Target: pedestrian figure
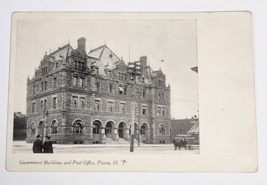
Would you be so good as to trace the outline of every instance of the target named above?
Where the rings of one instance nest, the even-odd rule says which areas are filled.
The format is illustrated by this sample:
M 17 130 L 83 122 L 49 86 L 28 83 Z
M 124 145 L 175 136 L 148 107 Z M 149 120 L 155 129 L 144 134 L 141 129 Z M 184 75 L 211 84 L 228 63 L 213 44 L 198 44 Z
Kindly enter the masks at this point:
M 33 147 L 33 153 L 42 153 L 43 147 L 43 145 L 41 139 L 40 140 L 41 136 L 39 135 L 36 136 L 37 140 L 34 142 Z
M 44 150 L 44 153 L 53 153 L 53 146 L 51 145 L 53 145 L 52 141 L 50 141 L 51 136 L 50 138 L 50 136 L 46 136 L 46 141 L 45 141 L 43 146 Z

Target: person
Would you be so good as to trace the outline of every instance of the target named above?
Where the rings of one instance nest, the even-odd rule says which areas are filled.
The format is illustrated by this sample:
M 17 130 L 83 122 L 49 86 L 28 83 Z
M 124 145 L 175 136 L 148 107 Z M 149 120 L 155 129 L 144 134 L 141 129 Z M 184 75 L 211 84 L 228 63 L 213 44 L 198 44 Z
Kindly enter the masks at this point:
M 44 153 L 53 153 L 53 146 L 51 145 L 53 145 L 52 141 L 50 141 L 51 136 L 50 138 L 50 136 L 46 136 L 46 141 L 45 141 L 43 146 L 44 150 Z
M 33 153 L 42 153 L 43 147 L 42 141 L 41 140 L 41 136 L 39 135 L 36 136 L 37 140 L 33 143 Z

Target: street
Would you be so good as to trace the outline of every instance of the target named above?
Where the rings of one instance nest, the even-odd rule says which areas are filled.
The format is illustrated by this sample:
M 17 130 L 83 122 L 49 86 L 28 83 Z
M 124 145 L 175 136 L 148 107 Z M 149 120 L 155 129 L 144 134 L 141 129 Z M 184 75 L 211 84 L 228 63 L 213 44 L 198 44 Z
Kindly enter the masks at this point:
M 115 145 L 96 144 L 92 145 L 77 145 L 71 144 L 73 145 L 59 144 L 54 144 L 53 147 L 54 153 L 94 153 L 105 154 L 103 153 L 112 154 L 121 154 L 132 153 L 128 150 L 130 150 L 130 146 L 125 144 Z M 134 148 L 134 153 L 145 154 L 145 153 L 152 154 L 175 154 L 173 153 L 182 154 L 199 154 L 199 150 L 186 150 L 183 148 L 179 151 L 180 150 L 175 151 L 174 148 L 173 144 L 158 144 L 154 145 L 150 144 L 142 144 L 141 146 L 137 146 L 136 142 Z M 26 143 L 26 141 L 13 141 L 13 153 L 15 154 L 19 154 L 32 153 L 32 149 L 33 143 Z

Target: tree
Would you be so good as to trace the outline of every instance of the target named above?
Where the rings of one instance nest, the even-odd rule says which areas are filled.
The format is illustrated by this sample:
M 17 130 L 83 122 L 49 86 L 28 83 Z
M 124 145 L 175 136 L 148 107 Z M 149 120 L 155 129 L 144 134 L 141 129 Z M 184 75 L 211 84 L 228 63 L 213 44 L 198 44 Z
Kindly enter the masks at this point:
M 13 140 L 25 140 L 27 135 L 27 119 L 26 115 L 25 115 L 20 112 L 15 112 L 14 114 L 13 131 Z

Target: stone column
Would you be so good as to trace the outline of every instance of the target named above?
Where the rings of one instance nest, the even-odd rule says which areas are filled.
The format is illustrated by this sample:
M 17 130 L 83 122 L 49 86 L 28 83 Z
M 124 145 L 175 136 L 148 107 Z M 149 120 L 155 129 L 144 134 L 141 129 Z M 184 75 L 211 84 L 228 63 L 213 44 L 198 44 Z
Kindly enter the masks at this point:
M 128 141 L 130 138 L 130 129 L 128 128 L 126 128 L 124 132 L 124 139 L 126 139 Z
M 118 128 L 114 127 L 113 130 L 113 136 L 112 136 L 114 140 L 119 140 L 118 133 Z
M 106 127 L 101 127 L 100 134 L 100 142 L 101 144 L 105 144 L 106 142 L 105 128 Z

